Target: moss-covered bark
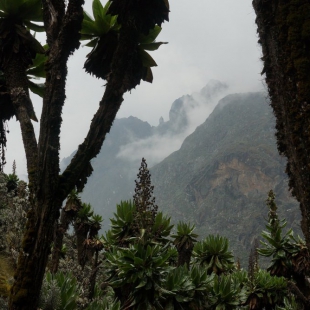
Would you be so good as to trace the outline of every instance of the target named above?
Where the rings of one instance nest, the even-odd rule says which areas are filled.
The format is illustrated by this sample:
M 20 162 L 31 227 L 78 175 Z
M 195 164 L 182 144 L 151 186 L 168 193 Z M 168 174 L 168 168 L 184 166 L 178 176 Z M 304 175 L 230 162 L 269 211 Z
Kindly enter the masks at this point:
M 289 185 L 292 193 L 300 203 L 302 218 L 301 226 L 310 250 L 310 131 L 310 15 L 310 2 L 306 0 L 275 0 L 271 1 L 259 0 L 254 0 L 253 4 L 257 17 L 256 22 L 258 27 L 259 41 L 262 46 L 264 67 L 263 71 L 266 75 L 266 80 L 273 110 L 276 117 L 276 135 L 279 152 L 287 157 L 288 161 L 286 170 L 289 177 Z

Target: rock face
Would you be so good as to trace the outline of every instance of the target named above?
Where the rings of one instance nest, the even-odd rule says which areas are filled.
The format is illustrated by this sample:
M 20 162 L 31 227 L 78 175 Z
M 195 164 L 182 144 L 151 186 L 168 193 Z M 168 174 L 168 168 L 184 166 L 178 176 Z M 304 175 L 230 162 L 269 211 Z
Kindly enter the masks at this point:
M 277 200 L 281 215 L 287 218 L 289 226 L 293 225 L 296 230 L 299 224 L 299 212 L 297 204 L 288 191 L 287 180 L 284 172 L 286 160 L 278 155 L 274 134 L 275 121 L 264 93 L 251 93 L 230 95 L 222 99 L 207 120 L 192 134 L 186 138 L 179 151 L 175 152 L 151 169 L 152 181 L 155 187 L 155 193 L 157 204 L 175 220 L 191 221 L 196 224 L 199 235 L 220 234 L 228 237 L 236 256 L 245 261 L 254 238 L 259 237 L 264 227 L 268 211 L 264 203 L 271 188 L 276 192 Z
M 203 101 L 207 105 L 220 95 L 226 89 L 224 84 L 215 81 L 210 83 L 199 93 L 192 96 L 185 96 L 178 99 L 172 104 L 169 121 L 162 120 L 157 127 L 152 127 L 147 123 L 133 117 L 116 120 L 97 158 L 93 161 L 94 173 L 88 182 L 82 196 L 83 201 L 91 203 L 97 213 L 104 216 L 104 229 L 109 229 L 109 219 L 120 201 L 132 198 L 135 185 L 134 181 L 142 158 L 145 156 L 150 168 L 156 202 L 161 210 L 171 216 L 174 223 L 180 220 L 194 223 L 199 234 L 203 237 L 209 234 L 218 234 L 228 237 L 236 256 L 246 265 L 248 254 L 254 239 L 259 237 L 264 228 L 268 210 L 265 203 L 269 189 L 275 190 L 280 215 L 288 220 L 288 226 L 299 232 L 299 207 L 288 191 L 285 169 L 285 159 L 278 155 L 274 133 L 275 121 L 264 93 L 254 93 L 229 95 L 220 100 L 206 121 L 185 139 L 181 147 L 152 168 L 146 150 L 150 152 L 160 151 L 163 146 L 159 137 L 169 136 L 169 144 L 177 137 L 180 131 L 185 131 L 195 105 L 199 105 Z M 151 145 L 156 139 L 157 143 L 155 148 Z M 69 158 L 63 161 L 63 166 L 68 162 Z
M 178 149 L 186 136 L 191 119 L 191 112 L 198 107 L 212 109 L 218 101 L 227 91 L 227 85 L 215 80 L 212 80 L 198 93 L 193 94 L 193 96 L 187 95 L 175 100 L 171 107 L 168 122 L 161 119 L 158 126 L 153 127 L 135 117 L 116 119 L 103 145 L 100 154 L 92 162 L 94 172 L 89 179 L 82 195 L 83 201 L 91 203 L 97 213 L 101 214 L 105 220 L 105 229 L 108 229 L 109 218 L 113 216 L 117 204 L 122 200 L 132 199 L 135 185 L 134 181 L 138 172 L 142 157 L 147 157 L 149 166 L 153 163 L 157 163 L 166 157 L 161 148 L 161 141 L 165 141 L 169 146 L 167 155 Z M 61 164 L 62 169 L 69 163 L 74 153 L 69 157 L 64 159 Z M 151 159 L 147 154 L 154 154 L 155 150 L 158 154 Z M 178 144 L 170 143 L 178 139 Z
M 160 120 L 159 126 L 153 128 L 154 135 L 155 134 L 163 135 L 168 134 L 176 134 L 178 135 L 182 132 L 186 131 L 191 122 L 191 112 L 198 108 L 201 108 L 202 105 L 207 108 L 209 106 L 212 110 L 215 105 L 224 95 L 228 94 L 228 87 L 226 84 L 216 80 L 210 80 L 208 83 L 200 92 L 194 93 L 191 95 L 185 95 L 175 100 L 172 104 L 171 108 L 169 112 L 169 120 L 165 122 Z

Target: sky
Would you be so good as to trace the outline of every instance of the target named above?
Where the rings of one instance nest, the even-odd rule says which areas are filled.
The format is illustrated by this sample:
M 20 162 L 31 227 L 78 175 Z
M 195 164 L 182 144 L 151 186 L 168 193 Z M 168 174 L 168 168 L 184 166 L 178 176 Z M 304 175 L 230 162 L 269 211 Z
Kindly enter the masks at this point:
M 261 75 L 261 49 L 257 42 L 257 38 L 254 11 L 249 0 L 170 0 L 170 22 L 162 24 L 162 31 L 158 37 L 158 41 L 169 42 L 151 54 L 159 66 L 152 69 L 155 81 L 151 84 L 144 82 L 129 93 L 125 94 L 123 103 L 117 115 L 118 118 L 134 116 L 156 127 L 161 116 L 167 121 L 172 102 L 183 95 L 194 93 L 204 87 L 210 79 L 216 79 L 228 84 L 232 93 L 262 91 L 264 88 Z M 71 57 L 68 64 L 67 97 L 63 111 L 60 158 L 68 157 L 85 138 L 92 118 L 96 111 L 104 90 L 105 81 L 97 79 L 83 72 L 83 66 L 86 54 L 90 52 L 90 48 L 81 46 L 79 50 Z M 12 170 L 12 163 L 15 158 L 17 165 L 17 173 L 21 178 L 26 179 L 26 162 L 21 137 L 19 123 L 13 119 L 8 124 L 7 163 L 4 171 L 9 174 Z M 32 95 L 35 110 L 38 118 L 40 118 L 42 104 L 40 98 Z M 91 1 L 86 0 L 85 10 L 91 14 Z M 39 124 L 34 124 L 36 134 L 39 135 Z M 200 117 L 197 126 L 201 123 Z

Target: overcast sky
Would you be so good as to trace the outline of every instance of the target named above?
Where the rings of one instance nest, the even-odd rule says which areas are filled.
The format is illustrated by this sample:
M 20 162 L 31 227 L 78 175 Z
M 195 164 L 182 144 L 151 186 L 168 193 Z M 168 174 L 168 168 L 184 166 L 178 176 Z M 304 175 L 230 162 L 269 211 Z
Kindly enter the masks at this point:
M 231 92 L 240 92 L 259 91 L 264 90 L 260 73 L 262 65 L 260 59 L 261 50 L 257 42 L 255 15 L 249 0 L 170 0 L 170 22 L 162 25 L 162 31 L 158 38 L 159 41 L 166 41 L 170 44 L 160 46 L 159 50 L 152 52 L 152 56 L 159 66 L 153 69 L 154 80 L 152 84 L 144 82 L 131 92 L 126 94 L 121 108 L 117 116 L 119 118 L 133 115 L 156 126 L 161 115 L 167 121 L 170 107 L 173 101 L 183 95 L 198 91 L 207 84 L 210 79 L 216 79 L 225 82 L 230 86 Z M 79 51 L 70 58 L 67 91 L 67 98 L 63 112 L 63 121 L 61 139 L 61 158 L 69 156 L 83 140 L 88 130 L 90 121 L 96 111 L 104 90 L 104 82 L 88 75 L 82 69 L 86 54 L 91 50 L 86 47 L 81 47 Z M 12 119 L 9 123 L 9 130 L 7 148 L 7 165 L 4 171 L 10 174 L 13 160 L 17 160 L 17 173 L 22 176 L 26 171 L 26 164 L 21 139 L 19 123 Z M 38 118 L 40 117 L 41 102 L 38 97 L 32 97 Z M 85 10 L 90 13 L 92 1 L 86 0 Z M 39 126 L 35 124 L 37 135 Z

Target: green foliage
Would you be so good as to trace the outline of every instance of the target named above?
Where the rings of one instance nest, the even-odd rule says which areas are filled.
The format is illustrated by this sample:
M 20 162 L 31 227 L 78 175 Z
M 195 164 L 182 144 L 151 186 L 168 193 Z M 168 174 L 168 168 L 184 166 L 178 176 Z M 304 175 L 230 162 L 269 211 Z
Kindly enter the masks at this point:
M 1 39 L 8 44 L 7 45 L 3 44 L 3 53 L 2 57 L 5 57 L 6 61 L 9 53 L 17 53 L 22 50 L 22 46 L 25 46 L 31 54 L 31 58 L 34 59 L 37 53 L 44 53 L 45 51 L 41 44 L 30 33 L 27 28 L 34 29 L 35 31 L 42 30 L 44 31 L 44 28 L 34 24 L 30 21 L 43 22 L 43 17 L 42 4 L 40 0 L 18 0 L 14 1 L 6 0 L 0 0 L 0 21 Z M 32 61 L 27 60 L 28 65 L 30 65 Z M 9 51 L 9 47 L 12 47 L 11 51 Z
M 8 190 L 8 192 L 15 191 L 17 188 L 19 180 L 18 176 L 15 174 L 10 174 L 6 175 L 6 183 L 7 181 L 6 185 Z
M 106 263 L 111 279 L 109 282 L 112 287 L 119 288 L 129 285 L 130 289 L 130 293 L 126 298 L 127 303 L 129 303 L 137 309 L 150 309 L 158 303 L 163 289 L 162 287 L 165 282 L 166 277 L 171 267 L 169 267 L 169 261 L 170 253 L 167 249 L 167 246 L 155 245 L 146 245 L 139 244 L 130 245 L 129 248 L 119 248 L 107 253 L 106 254 Z
M 233 270 L 234 266 L 234 258 L 232 254 L 228 249 L 228 239 L 224 237 L 219 236 L 209 235 L 202 241 L 196 243 L 193 252 L 194 262 L 205 267 L 207 270 L 208 274 L 214 273 L 219 275 L 220 274 L 229 272 Z
M 174 244 L 175 244 L 177 248 L 186 248 L 190 247 L 196 242 L 197 242 L 196 238 L 199 236 L 193 232 L 195 228 L 195 225 L 191 225 L 187 223 L 183 222 L 179 222 L 177 226 L 177 233 L 171 236 L 174 240 Z
M 90 303 L 85 310 L 103 310 L 101 309 L 110 310 L 120 310 L 121 308 L 120 302 L 116 300 L 111 301 L 106 299 L 101 300 L 103 301 L 98 301 L 96 300 Z
M 120 245 L 126 244 L 128 243 L 128 239 L 134 236 L 132 225 L 134 220 L 134 215 L 136 208 L 134 204 L 130 201 L 123 201 L 118 205 L 116 207 L 116 213 L 114 213 L 114 218 L 110 219 L 111 223 L 111 232 L 109 236 L 110 241 L 115 240 L 116 243 Z
M 85 12 L 82 26 L 81 35 L 81 40 L 91 40 L 85 46 L 92 47 L 92 51 L 88 55 L 84 67 L 87 72 L 94 75 L 99 78 L 107 79 L 111 70 L 111 65 L 113 57 L 118 45 L 118 33 L 121 26 L 117 21 L 117 15 L 109 14 L 109 10 L 111 6 L 111 1 L 108 1 L 104 7 L 99 0 L 94 0 L 92 8 L 94 18 Z M 151 68 L 152 67 L 157 65 L 153 58 L 145 50 L 152 51 L 157 50 L 162 44 L 166 44 L 166 42 L 156 42 L 155 40 L 160 32 L 162 27 L 155 25 L 145 34 L 140 33 L 139 39 L 137 42 L 137 47 L 139 58 L 138 63 L 141 68 L 135 68 L 138 70 L 142 69 L 140 73 L 140 79 L 151 83 L 153 79 Z
M 111 14 L 107 14 L 107 11 L 111 3 L 108 1 L 104 7 L 99 0 L 94 0 L 92 7 L 94 19 L 88 13 L 84 11 L 84 17 L 82 25 L 81 36 L 81 40 L 92 40 L 85 46 L 95 47 L 100 37 L 110 31 L 118 31 L 120 27 L 117 23 L 117 16 L 112 16 Z
M 246 303 L 249 307 L 249 309 L 261 309 L 266 306 L 272 306 L 279 305 L 279 306 L 283 305 L 284 298 L 288 295 L 287 284 L 287 280 L 282 277 L 275 277 L 270 275 L 270 273 L 264 270 L 259 270 L 255 272 L 252 281 L 248 281 L 245 287 L 247 296 L 248 296 Z
M 190 278 L 188 269 L 184 266 L 180 266 L 171 270 L 168 275 L 165 284 L 165 289 L 166 309 L 181 309 L 187 305 L 192 299 L 193 295 L 192 293 L 194 288 L 193 284 Z
M 40 307 L 44 310 L 52 309 L 57 310 L 75 310 L 77 306 L 77 299 L 79 295 L 77 283 L 76 279 L 70 274 L 65 274 L 61 272 L 54 274 L 47 272 L 44 281 L 40 297 Z
M 267 206 L 269 207 L 268 220 L 266 227 L 267 231 L 262 231 L 262 237 L 266 240 L 261 242 L 262 248 L 258 249 L 258 253 L 263 256 L 272 257 L 272 261 L 268 269 L 270 271 L 271 275 L 284 276 L 289 278 L 295 274 L 303 273 L 307 275 L 310 269 L 309 253 L 305 243 L 300 237 L 295 238 L 292 229 L 289 230 L 283 235 L 283 229 L 287 225 L 285 220 L 280 221 L 276 212 L 277 211 L 277 207 L 275 203 L 275 197 L 272 191 L 270 191 L 267 201 Z
M 171 218 L 161 212 L 158 212 L 155 217 L 154 223 L 152 227 L 152 233 L 154 237 L 154 241 L 156 242 L 167 243 L 169 240 L 170 235 L 171 231 L 174 226 L 171 222 Z
M 183 309 L 191 307 L 201 309 L 206 303 L 207 297 L 206 293 L 212 283 L 214 275 L 208 276 L 206 270 L 198 266 L 193 266 L 189 271 L 186 266 L 180 266 L 176 268 L 171 270 L 168 275 L 165 284 L 165 289 L 164 293 L 165 301 L 165 309 Z
M 30 21 L 43 22 L 42 2 L 39 0 L 13 0 L 15 1 L 7 0 L 0 0 L 0 16 L 3 18 L 7 17 L 19 19 L 25 21 Z M 31 24 L 28 26 L 31 30 Z M 32 30 L 39 31 L 34 29 Z
M 92 216 L 93 216 L 93 212 L 92 207 L 89 203 L 82 203 L 81 209 L 78 211 L 77 216 L 80 221 L 85 222 L 89 221 Z
M 120 27 L 117 23 L 117 17 L 106 13 L 111 3 L 108 1 L 104 7 L 99 0 L 94 0 L 92 7 L 94 19 L 88 13 L 84 12 L 84 16 L 81 33 L 81 40 L 90 40 L 85 46 L 92 47 L 92 51 L 87 55 L 87 59 L 84 65 L 85 71 L 96 76 L 96 77 L 106 79 L 111 71 L 111 64 L 113 56 L 118 44 L 118 32 Z
M 232 275 L 223 275 L 214 277 L 213 286 L 210 288 L 208 296 L 208 302 L 210 306 L 210 309 L 219 310 L 225 310 L 236 309 L 239 304 L 240 306 L 240 290 L 238 285 L 236 285 L 236 282 L 232 280 Z
M 111 295 L 111 290 L 107 292 L 103 292 L 96 284 L 94 295 L 92 300 L 85 309 L 86 310 L 103 310 L 101 309 L 110 310 L 121 310 L 121 305 L 119 300 L 115 299 L 113 292 Z

